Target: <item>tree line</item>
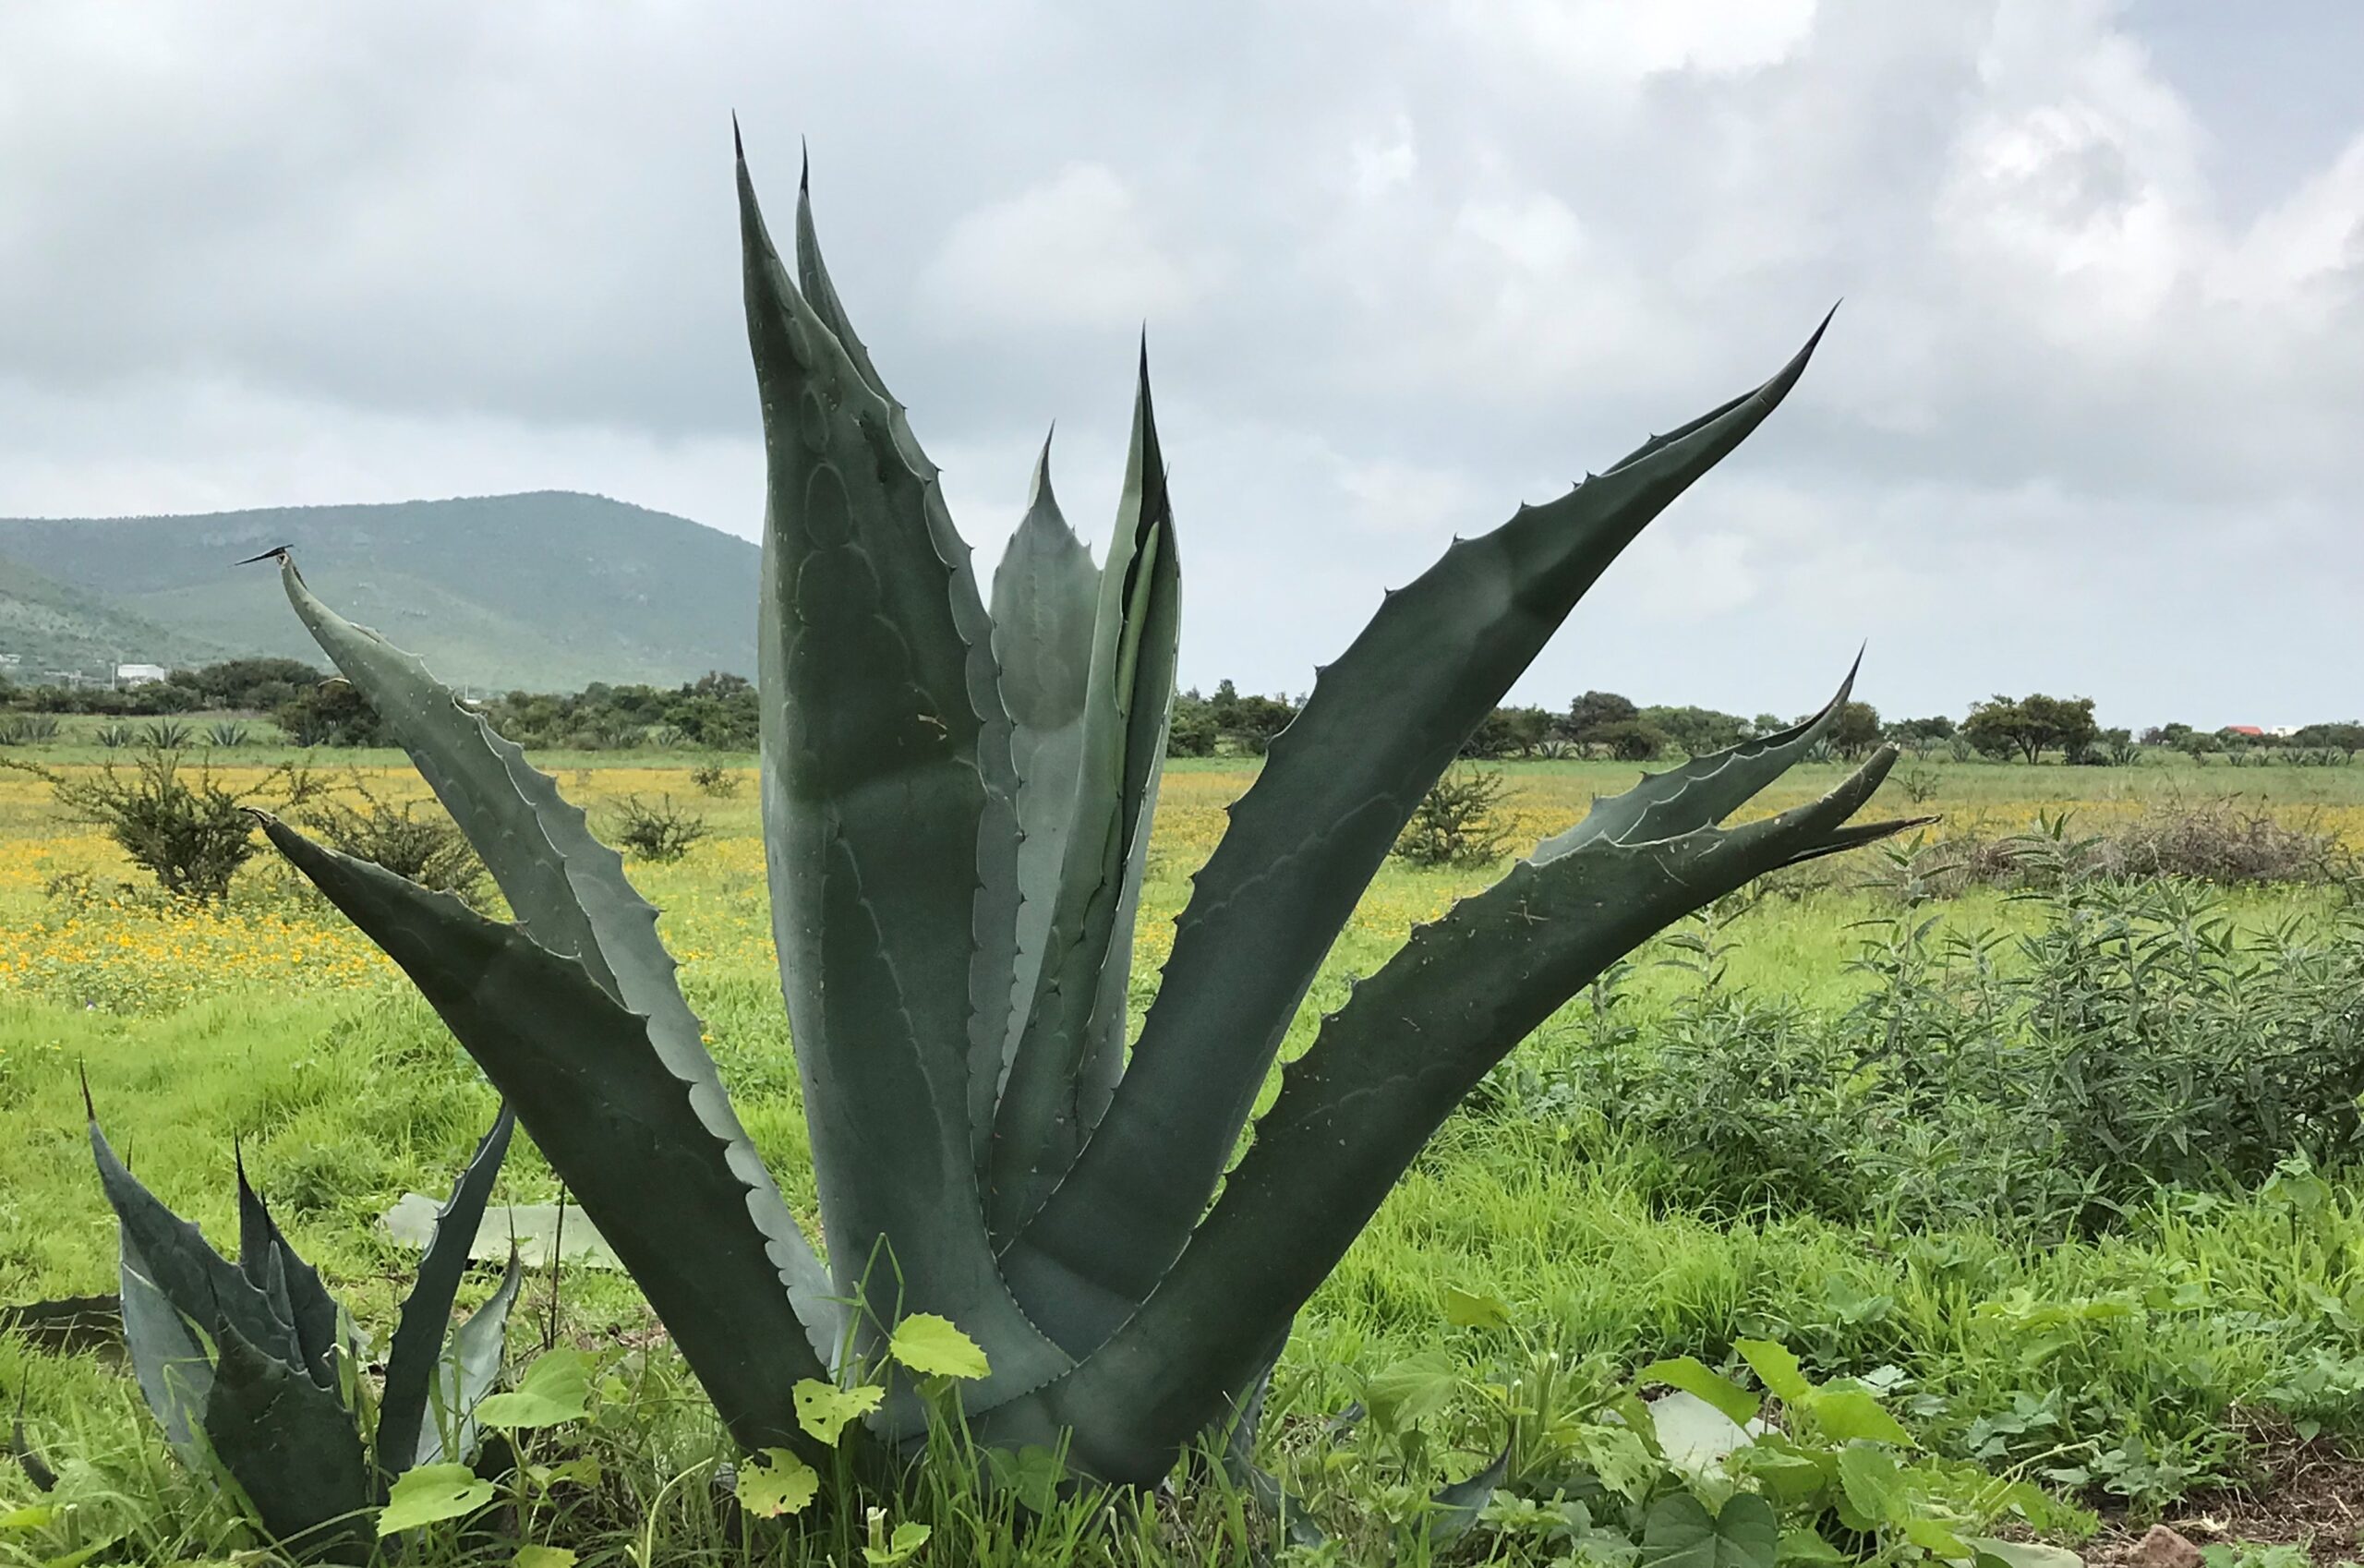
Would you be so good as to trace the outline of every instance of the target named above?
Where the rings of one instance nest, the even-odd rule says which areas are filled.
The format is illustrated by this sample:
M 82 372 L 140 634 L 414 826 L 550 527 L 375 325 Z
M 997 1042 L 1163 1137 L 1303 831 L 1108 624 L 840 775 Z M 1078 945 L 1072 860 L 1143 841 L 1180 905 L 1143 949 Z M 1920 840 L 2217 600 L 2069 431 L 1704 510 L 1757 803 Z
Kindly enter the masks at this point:
M 1853 760 L 1885 741 L 1924 757 L 1938 753 L 2029 764 L 2128 765 L 2151 749 L 2235 758 L 2350 761 L 2364 749 L 2364 721 L 2315 723 L 2281 736 L 2172 723 L 2134 730 L 2099 726 L 2091 698 L 2031 694 L 1973 703 L 1967 715 L 1886 720 L 1869 702 L 1849 701 L 1825 740 L 1835 757 Z M 249 657 L 173 672 L 164 680 L 125 688 L 17 686 L 0 676 L 0 710 L 152 718 L 222 708 L 266 715 L 299 746 L 388 744 L 378 717 L 353 686 L 302 660 Z M 573 694 L 511 692 L 477 705 L 497 730 L 524 745 L 583 751 L 665 745 L 745 752 L 758 744 L 759 707 L 751 681 L 718 671 L 676 686 L 595 683 Z M 1470 735 L 1463 754 L 1487 760 L 1590 757 L 1638 762 L 1712 752 L 1787 728 L 1803 716 L 1738 715 L 1696 706 L 1642 705 L 1616 693 L 1586 690 L 1558 710 L 1536 705 L 1497 706 Z M 1300 710 L 1301 699 L 1243 694 L 1227 679 L 1207 695 L 1195 687 L 1176 694 L 1168 750 L 1176 756 L 1260 755 Z

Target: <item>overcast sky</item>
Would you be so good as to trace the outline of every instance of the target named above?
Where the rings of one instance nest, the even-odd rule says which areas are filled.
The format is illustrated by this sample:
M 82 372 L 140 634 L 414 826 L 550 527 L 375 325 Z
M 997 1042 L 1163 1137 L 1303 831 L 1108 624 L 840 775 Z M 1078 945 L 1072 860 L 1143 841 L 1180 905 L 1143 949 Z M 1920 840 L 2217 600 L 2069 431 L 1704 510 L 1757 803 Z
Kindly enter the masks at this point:
M 735 108 L 777 227 L 792 210 L 800 138 L 809 139 L 820 228 L 840 288 L 988 564 L 1019 514 L 1032 452 L 1055 417 L 1059 495 L 1096 547 L 1113 516 L 1137 334 L 1145 321 L 1183 543 L 1185 681 L 1301 692 L 1379 602 L 1443 549 L 1765 377 L 1845 297 L 1815 364 L 1784 409 L 1656 525 L 1581 607 L 1518 693 L 1556 706 L 1587 686 L 1751 713 L 1813 706 L 1868 638 L 1863 693 L 1894 718 L 2034 688 L 2093 694 L 2106 722 L 2296 723 L 2364 709 L 2364 5 L 1743 0 L 1238 5 L 117 5 L 16 3 L 0 18 L 0 515 L 149 513 L 554 488 L 592 489 L 752 537 L 761 521 L 759 433 L 741 311 L 728 119 Z

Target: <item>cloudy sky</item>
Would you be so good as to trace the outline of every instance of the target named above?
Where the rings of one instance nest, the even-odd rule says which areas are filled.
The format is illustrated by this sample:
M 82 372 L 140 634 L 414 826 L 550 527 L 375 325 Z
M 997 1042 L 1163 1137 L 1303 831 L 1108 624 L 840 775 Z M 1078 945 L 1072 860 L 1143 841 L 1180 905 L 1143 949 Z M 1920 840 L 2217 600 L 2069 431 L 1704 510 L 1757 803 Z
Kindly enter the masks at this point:
M 1072 522 L 1096 540 L 1112 515 L 1137 334 L 1146 322 L 1185 547 L 1184 680 L 1294 691 L 1456 532 L 1476 532 L 1770 373 L 1835 298 L 1846 303 L 1800 392 L 1618 564 L 1518 691 L 1555 706 L 1586 686 L 1751 712 L 1810 707 L 1867 638 L 1865 693 L 1888 714 L 1953 711 L 1997 689 L 2090 693 L 2110 722 L 2300 722 L 2364 709 L 2364 5 L 2051 0 L 1712 0 L 1097 5 L 87 5 L 63 0 L 0 10 L 0 514 L 148 513 L 562 488 L 596 490 L 752 536 L 762 510 L 757 420 L 740 313 L 729 138 L 733 109 L 776 217 L 791 211 L 801 137 L 838 283 L 988 562 L 1016 518 L 1032 451 L 1056 418 L 1058 486 Z

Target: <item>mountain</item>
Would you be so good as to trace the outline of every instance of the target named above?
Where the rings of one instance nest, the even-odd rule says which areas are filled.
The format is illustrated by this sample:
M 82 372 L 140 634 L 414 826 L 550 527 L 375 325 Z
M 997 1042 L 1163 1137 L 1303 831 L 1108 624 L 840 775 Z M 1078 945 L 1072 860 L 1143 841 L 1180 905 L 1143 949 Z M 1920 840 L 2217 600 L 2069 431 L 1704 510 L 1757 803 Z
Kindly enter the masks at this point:
M 332 607 L 423 657 L 439 676 L 457 685 L 488 689 L 574 690 L 594 681 L 676 684 L 714 669 L 752 674 L 760 550 L 754 544 L 681 518 L 595 496 L 563 491 L 495 497 L 135 518 L 0 521 L 0 652 L 18 652 L 18 680 L 80 650 L 74 663 L 94 669 L 115 661 L 173 664 L 235 655 L 279 655 L 320 661 L 320 654 L 289 609 L 271 568 L 235 563 L 277 546 L 291 545 L 311 587 Z
M 101 597 L 45 576 L 16 559 L 0 554 L 0 655 L 15 655 L 13 662 L 0 660 L 0 673 L 25 684 L 38 683 L 53 672 L 99 673 L 118 662 L 193 663 L 228 657 L 226 651 L 211 643 L 132 614 Z

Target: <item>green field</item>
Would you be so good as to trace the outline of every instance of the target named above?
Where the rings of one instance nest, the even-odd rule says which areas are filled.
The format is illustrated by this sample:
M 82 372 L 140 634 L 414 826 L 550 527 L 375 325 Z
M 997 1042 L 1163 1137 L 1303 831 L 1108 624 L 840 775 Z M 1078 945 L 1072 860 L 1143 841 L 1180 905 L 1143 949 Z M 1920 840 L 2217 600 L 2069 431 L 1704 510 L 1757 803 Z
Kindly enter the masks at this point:
M 1871 1381 L 1928 1453 L 2043 1484 L 2068 1505 L 2042 1532 L 2072 1542 L 2157 1517 L 2218 1517 L 2227 1538 L 2313 1540 L 2321 1562 L 2355 1555 L 2357 1537 L 2289 1490 L 2325 1465 L 2364 1427 L 2364 1181 L 2294 1159 L 2241 1166 L 2240 1129 L 2322 1088 L 2257 1090 L 2263 1110 L 2223 1108 L 2224 1028 L 2295 1029 L 2299 1001 L 2354 1039 L 2360 926 L 2336 885 L 2201 891 L 2179 902 L 1992 887 L 1913 906 L 1902 865 L 1867 851 L 1659 938 L 1619 983 L 1567 1007 L 1445 1128 L 1299 1321 L 1275 1383 L 1270 1458 L 1352 1541 L 1377 1542 L 1409 1493 L 1475 1470 L 1502 1441 L 1498 1384 L 1546 1364 L 1610 1386 L 1662 1356 L 1730 1366 L 1736 1339 L 1779 1339 L 1817 1374 Z M 409 1260 L 379 1218 L 404 1192 L 442 1190 L 493 1113 L 492 1093 L 399 974 L 267 858 L 247 868 L 226 911 L 160 909 L 96 830 L 60 820 L 38 779 L 0 772 L 0 1304 L 113 1289 L 114 1230 L 90 1166 L 77 1073 L 142 1180 L 218 1238 L 233 1234 L 232 1140 L 287 1227 L 381 1345 Z M 2116 952 L 2157 938 L 2165 1012 L 2107 1024 L 2141 1048 L 2164 1039 L 2147 1130 L 2172 1144 L 2182 1103 L 2195 1140 L 2168 1186 L 2128 1186 L 2132 1158 L 2107 1166 L 2108 1204 L 2081 1208 L 2044 1185 L 2067 1155 L 2029 1145 L 2013 1075 L 2059 1072 L 2067 1043 L 2021 1019 L 2000 1067 L 1949 1055 L 1912 1094 L 1831 1067 L 1882 1021 L 1910 1016 L 1907 1047 L 1976 1008 L 1966 997 L 2053 966 L 2123 1000 Z M 637 753 L 540 756 L 600 825 L 626 793 L 692 806 L 712 833 L 678 864 L 636 867 L 750 1129 L 808 1224 L 814 1217 L 794 1074 L 773 970 L 753 787 L 713 800 L 690 786 L 687 757 Z M 514 1328 L 520 1355 L 546 1331 L 625 1358 L 612 1412 L 610 1493 L 575 1504 L 568 1540 L 588 1564 L 669 1540 L 655 1561 L 724 1561 L 701 1470 L 725 1456 L 621 1274 L 533 1279 Z M 122 1539 L 119 1561 L 224 1553 L 242 1538 L 167 1461 L 125 1378 L 100 1356 L 59 1356 L 0 1335 L 0 1389 L 86 1497 L 76 1535 L 0 1530 L 0 1562 L 41 1562 L 76 1544 Z M 1999 838 L 2070 808 L 2072 835 L 2217 797 L 2364 845 L 2364 768 L 2022 767 L 1907 759 L 1879 805 L 1944 814 L 1943 835 Z M 1144 904 L 1134 1004 L 1145 1006 L 1189 882 L 1249 774 L 1236 761 L 1171 765 Z M 1420 872 L 1390 862 L 1330 959 L 1283 1055 L 1295 1055 L 1350 981 L 1500 868 Z M 1232 1500 L 1130 1526 L 1129 1545 L 1033 1543 L 1034 1561 L 1246 1561 L 1269 1539 Z M 1509 816 L 1521 844 L 1563 826 L 1634 770 L 1600 763 L 1512 765 Z M 1333 1441 L 1323 1420 L 1406 1369 L 1441 1381 L 1416 1445 L 1366 1428 Z M 1583 1561 L 1505 1526 L 1456 1549 L 1466 1561 Z M 549 1200 L 555 1183 L 522 1138 L 502 1178 L 502 1200 Z M 1509 1329 L 1454 1327 L 1444 1310 L 1449 1287 L 1507 1304 Z M 1757 804 L 1776 810 L 1828 786 L 1836 766 L 1807 766 Z M 77 723 L 63 743 L 25 754 L 55 766 L 107 761 Z M 413 789 L 393 753 L 342 755 L 384 790 Z M 275 754 L 243 750 L 218 759 L 226 778 L 259 785 Z M 15 1472 L 0 1475 L 0 1516 L 36 1499 Z M 944 1504 L 936 1562 L 951 1562 L 955 1509 Z M 2091 1111 L 2104 1137 L 2124 1135 L 2116 1102 Z M 1984 959 L 1949 937 L 1996 936 Z

